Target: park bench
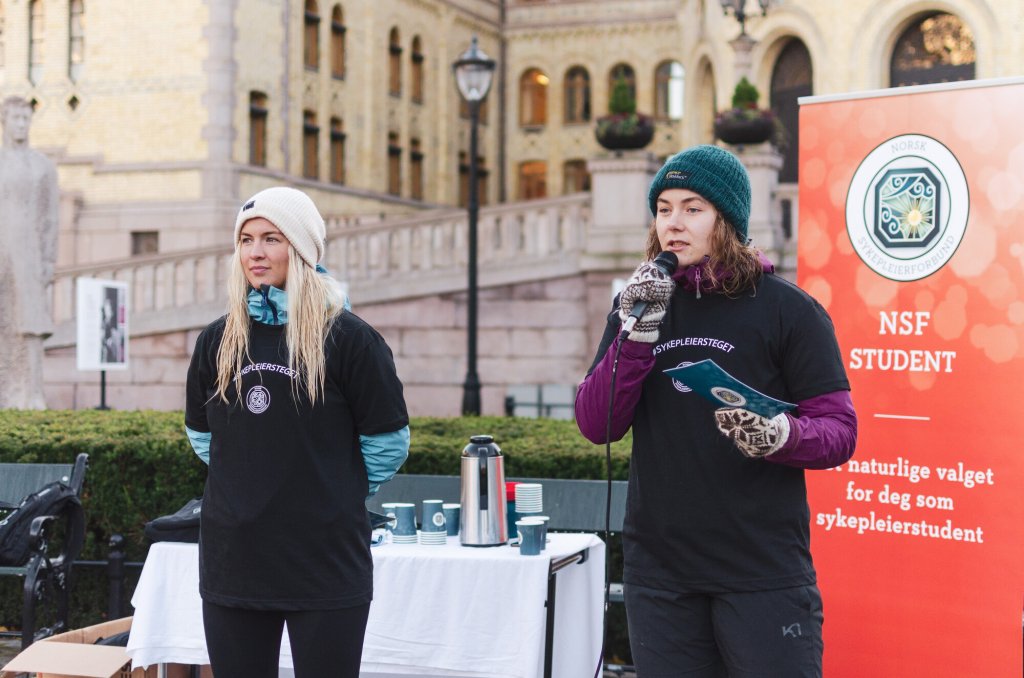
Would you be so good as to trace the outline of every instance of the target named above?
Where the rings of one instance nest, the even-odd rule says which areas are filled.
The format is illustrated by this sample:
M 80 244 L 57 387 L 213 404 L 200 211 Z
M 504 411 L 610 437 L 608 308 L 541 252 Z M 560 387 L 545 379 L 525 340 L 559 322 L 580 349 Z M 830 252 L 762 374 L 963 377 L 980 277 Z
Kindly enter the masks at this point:
M 608 481 L 508 477 L 507 481 L 533 482 L 543 484 L 543 513 L 549 517 L 548 529 L 553 531 L 602 533 L 605 529 L 606 506 Z M 461 490 L 461 478 L 457 476 L 445 476 L 406 474 L 398 474 L 367 501 L 367 508 L 380 513 L 382 503 L 399 501 L 413 503 L 421 507 L 423 499 L 438 499 L 455 502 L 459 501 Z M 613 481 L 609 527 L 610 533 L 621 533 L 625 511 L 627 481 Z M 549 605 L 546 644 L 546 659 L 550 665 L 554 609 Z M 614 582 L 610 584 L 609 602 L 623 603 L 622 583 Z M 554 600 L 555 577 L 549 576 L 548 600 Z M 551 575 L 571 563 L 552 563 Z M 613 671 L 621 667 L 605 666 Z
M 30 525 L 31 552 L 26 562 L 12 566 L 0 566 L 0 576 L 14 576 L 24 578 L 21 632 L 4 631 L 0 635 L 21 637 L 21 647 L 26 649 L 33 641 L 70 629 L 68 620 L 72 562 L 78 557 L 83 545 L 85 533 L 84 516 L 80 505 L 69 503 L 60 515 L 37 516 Z M 87 466 L 88 455 L 80 453 L 72 464 L 24 463 L 0 463 L 0 503 L 17 504 L 25 497 L 55 480 L 62 480 L 77 493 L 81 493 Z M 36 630 L 37 613 L 42 606 L 55 607 L 55 623 L 51 626 Z

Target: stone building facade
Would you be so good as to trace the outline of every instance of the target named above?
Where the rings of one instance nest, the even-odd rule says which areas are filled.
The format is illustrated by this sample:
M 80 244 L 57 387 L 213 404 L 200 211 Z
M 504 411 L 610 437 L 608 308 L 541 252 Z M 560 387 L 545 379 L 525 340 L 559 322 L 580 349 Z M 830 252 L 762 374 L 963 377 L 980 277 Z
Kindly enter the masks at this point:
M 714 111 L 727 107 L 736 79 L 746 74 L 762 93 L 762 104 L 784 112 L 795 129 L 795 96 L 884 88 L 893 84 L 896 60 L 931 68 L 920 81 L 1009 76 L 1024 70 L 1024 5 L 985 0 L 836 3 L 820 0 L 773 1 L 764 17 L 753 0 L 747 1 L 744 44 L 734 13 L 723 13 L 719 0 L 245 0 L 126 3 L 109 0 L 0 0 L 0 94 L 22 96 L 35 102 L 34 143 L 57 161 L 65 199 L 61 252 L 63 265 L 218 244 L 239 200 L 266 185 L 285 182 L 307 189 L 330 215 L 398 214 L 465 202 L 469 126 L 451 75 L 451 64 L 475 36 L 499 65 L 481 128 L 483 201 L 493 203 L 587 189 L 586 161 L 602 151 L 593 137 L 594 118 L 606 112 L 614 76 L 625 73 L 636 94 L 638 109 L 659 119 L 651 151 L 661 158 L 691 143 L 711 141 Z M 927 45 L 913 35 L 924 20 L 948 14 L 956 23 Z M 924 52 L 907 57 L 905 48 L 924 47 Z
M 0 98 L 14 94 L 34 102 L 32 145 L 56 161 L 62 194 L 58 267 L 86 273 L 98 262 L 152 261 L 200 248 L 225 246 L 234 215 L 243 198 L 268 185 L 287 184 L 306 190 L 336 225 L 432 219 L 468 201 L 469 121 L 450 70 L 473 36 L 498 66 L 481 120 L 478 159 L 482 203 L 488 207 L 591 190 L 590 163 L 610 155 L 594 139 L 595 119 L 608 109 L 612 84 L 622 76 L 634 91 L 638 110 L 656 117 L 656 136 L 646 150 L 656 162 L 692 143 L 712 142 L 715 112 L 729 106 L 734 83 L 746 75 L 786 126 L 789 139 L 767 219 L 795 240 L 798 223 L 798 97 L 884 88 L 904 84 L 1020 75 L 1024 69 L 1024 5 L 993 0 L 880 0 L 839 4 L 825 0 L 747 1 L 743 23 L 718 0 L 190 0 L 124 3 L 112 0 L 0 0 Z M 156 391 L 165 391 L 156 406 L 175 406 L 179 387 L 170 380 L 189 353 L 195 329 L 136 322 L 132 354 Z M 443 337 L 408 341 L 445 357 L 449 367 L 440 372 L 436 358 L 421 372 L 437 371 L 423 387 L 425 414 L 461 381 L 460 301 L 449 295 L 436 316 L 453 320 Z M 603 296 L 606 284 L 639 255 L 637 248 L 584 270 L 583 279 L 535 283 L 576 300 Z M 412 285 L 406 298 L 374 301 L 365 316 L 383 323 L 391 338 L 422 331 L 399 316 L 431 307 Z M 556 339 L 580 357 L 566 372 L 580 376 L 596 336 Z M 507 308 L 511 313 L 542 293 L 519 279 L 512 286 L 484 293 L 524 300 Z M 68 374 L 70 343 L 53 339 L 49 374 Z M 58 406 L 88 406 L 61 378 L 53 377 Z M 545 346 L 553 339 L 540 332 L 519 344 Z M 552 309 L 550 316 L 578 326 L 576 316 Z M 516 362 L 497 362 L 495 370 L 516 373 Z

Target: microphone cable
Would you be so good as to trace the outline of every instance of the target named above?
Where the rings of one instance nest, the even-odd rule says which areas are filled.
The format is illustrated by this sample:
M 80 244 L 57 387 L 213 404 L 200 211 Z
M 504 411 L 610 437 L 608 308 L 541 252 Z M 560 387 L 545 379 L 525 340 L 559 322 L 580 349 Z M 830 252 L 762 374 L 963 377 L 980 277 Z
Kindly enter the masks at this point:
M 611 566 L 610 529 L 610 519 L 612 496 L 612 479 L 611 434 L 618 363 L 625 337 L 620 335 L 615 339 L 616 347 L 612 367 L 609 390 L 608 408 L 606 420 L 605 450 L 606 458 L 606 480 L 607 484 L 606 497 L 605 523 L 603 535 L 606 547 L 604 582 L 604 593 L 602 623 L 602 641 L 595 678 L 601 677 L 604 661 L 604 653 L 606 645 L 607 617 L 610 605 L 610 572 Z
M 611 567 L 610 530 L 610 519 L 612 496 L 612 478 L 611 435 L 618 366 L 621 350 L 628 336 L 635 325 L 647 310 L 648 301 L 640 301 L 635 304 L 632 312 L 614 341 L 616 342 L 610 379 L 605 444 L 607 485 L 604 536 L 606 548 L 604 594 L 604 608 L 602 618 L 602 645 L 595 677 L 599 678 L 603 667 L 604 652 L 606 647 L 607 617 L 610 605 L 610 571 Z M 670 251 L 662 251 L 652 262 L 661 272 L 671 278 L 678 266 L 678 257 Z

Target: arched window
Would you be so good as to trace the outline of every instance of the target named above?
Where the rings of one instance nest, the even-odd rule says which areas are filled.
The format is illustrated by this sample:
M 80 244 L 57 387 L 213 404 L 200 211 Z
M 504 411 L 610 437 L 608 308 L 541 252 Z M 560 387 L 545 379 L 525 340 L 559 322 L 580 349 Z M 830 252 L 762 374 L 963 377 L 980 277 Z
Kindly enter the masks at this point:
M 565 161 L 563 168 L 563 194 L 567 195 L 573 193 L 589 191 L 591 187 L 590 175 L 587 169 L 586 161 L 582 159 L 572 159 Z
M 547 87 L 549 83 L 549 77 L 535 67 L 524 72 L 520 80 L 520 126 L 541 126 L 546 124 L 546 117 Z
M 798 97 L 812 95 L 812 67 L 809 51 L 800 39 L 792 39 L 785 45 L 773 67 L 770 88 L 770 108 L 775 112 L 786 131 L 787 144 L 783 150 L 783 165 L 779 173 L 779 181 L 785 183 L 795 183 L 798 179 L 798 149 L 799 115 Z
M 459 151 L 458 156 L 458 176 L 459 178 L 458 185 L 457 206 L 464 207 L 468 206 L 469 183 L 469 172 L 468 153 L 465 151 Z
M 331 27 L 331 44 L 330 48 L 331 68 L 331 73 L 334 78 L 344 78 L 346 67 L 345 36 L 346 32 L 341 5 L 334 5 L 332 10 Z
M 547 164 L 543 161 L 528 161 L 520 164 L 519 169 L 519 200 L 526 200 L 542 198 L 547 196 L 546 182 Z
M 717 108 L 714 94 L 716 90 L 714 74 L 710 64 L 706 59 L 702 59 L 691 73 L 691 89 L 695 94 L 690 113 L 691 124 L 696 131 L 698 140 L 702 143 L 714 143 L 714 138 L 713 126 Z
M 41 81 L 44 63 L 44 37 L 45 33 L 44 18 L 44 4 L 42 0 L 30 0 L 29 7 L 30 22 L 29 27 L 29 73 L 29 79 L 33 84 L 37 84 Z
M 479 104 L 478 117 L 480 125 L 487 124 L 488 120 L 488 115 L 489 103 L 491 95 L 490 94 Z M 462 119 L 470 119 L 470 111 L 468 102 L 462 96 L 457 94 L 459 101 L 459 114 Z
M 419 200 L 423 200 L 424 159 L 424 155 L 421 148 L 421 144 L 419 138 L 410 139 L 410 195 L 412 199 Z
M 890 86 L 895 87 L 909 85 L 948 82 L 974 79 L 976 54 L 973 35 L 969 27 L 957 16 L 946 13 L 935 13 L 926 16 L 910 25 L 896 42 L 890 66 Z
M 422 52 L 422 44 L 419 36 L 415 36 L 412 42 L 411 65 L 411 98 L 414 103 L 423 103 L 424 87 L 424 56 Z
M 609 99 L 616 83 L 620 79 L 624 80 L 634 101 L 636 100 L 636 80 L 634 68 L 626 63 L 620 63 L 613 66 L 609 73 L 608 87 Z
M 590 79 L 588 71 L 583 66 L 574 66 L 568 70 L 565 76 L 564 87 L 565 122 L 570 124 L 588 122 L 591 118 Z
M 395 132 L 389 132 L 388 137 L 387 156 L 388 160 L 387 164 L 388 172 L 387 178 L 388 182 L 387 192 L 394 195 L 401 195 L 401 156 L 402 150 L 399 144 L 399 135 Z
M 667 61 L 660 63 L 655 72 L 655 116 L 661 120 L 681 120 L 684 112 L 684 79 L 685 73 L 682 64 L 676 61 Z
M 72 0 L 69 4 L 69 26 L 68 75 L 73 82 L 77 82 L 81 74 L 84 62 L 84 0 Z
M 319 28 L 320 18 L 318 6 L 316 0 L 306 0 L 304 14 L 304 64 L 307 69 L 317 70 L 319 62 Z
M 468 152 L 460 151 L 458 155 L 458 173 L 459 177 L 457 203 L 458 207 L 466 207 L 468 203 L 470 166 L 468 160 Z M 489 171 L 486 165 L 486 158 L 482 156 L 477 156 L 477 201 L 479 206 L 487 205 Z
M 477 155 L 477 197 L 479 206 L 486 206 L 488 203 L 488 185 L 489 171 L 487 167 L 486 157 Z
M 399 33 L 397 27 L 393 27 L 390 32 L 389 37 L 389 93 L 394 96 L 400 96 L 401 92 L 401 57 L 402 51 Z
M 249 121 L 250 125 L 249 146 L 249 164 L 259 166 L 266 166 L 267 126 L 268 107 L 266 94 L 258 91 L 251 91 L 249 98 Z
M 319 179 L 319 157 L 318 153 L 319 129 L 315 112 L 306 109 L 303 113 L 303 176 L 312 179 Z
M 337 117 L 332 117 L 330 121 L 330 182 L 337 184 L 344 184 L 345 180 L 345 143 L 346 135 L 343 130 L 343 124 L 341 119 Z

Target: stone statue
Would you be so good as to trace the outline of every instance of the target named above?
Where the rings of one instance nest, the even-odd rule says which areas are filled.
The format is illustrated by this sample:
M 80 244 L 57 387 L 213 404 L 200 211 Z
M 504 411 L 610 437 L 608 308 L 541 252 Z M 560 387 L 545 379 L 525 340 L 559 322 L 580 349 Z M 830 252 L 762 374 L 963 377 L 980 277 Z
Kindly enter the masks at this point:
M 0 408 L 45 409 L 42 372 L 43 340 L 53 332 L 49 286 L 52 282 L 56 260 L 59 198 L 56 168 L 51 160 L 28 146 L 28 133 L 33 110 L 28 101 L 19 97 L 7 97 L 0 105 L 0 121 L 3 127 L 3 145 L 0 149 L 0 305 Z

